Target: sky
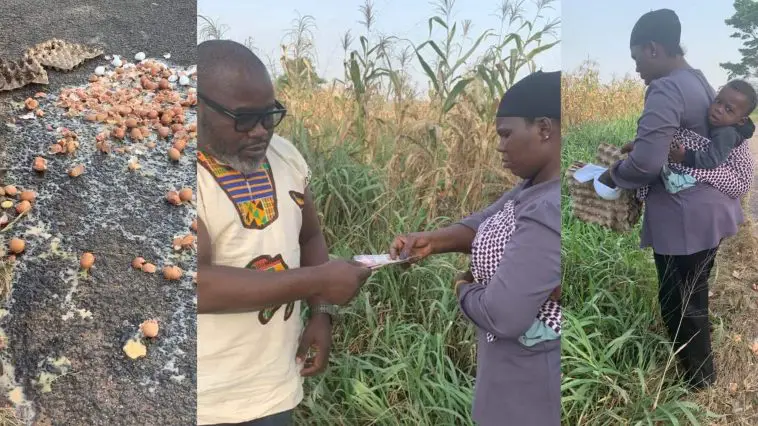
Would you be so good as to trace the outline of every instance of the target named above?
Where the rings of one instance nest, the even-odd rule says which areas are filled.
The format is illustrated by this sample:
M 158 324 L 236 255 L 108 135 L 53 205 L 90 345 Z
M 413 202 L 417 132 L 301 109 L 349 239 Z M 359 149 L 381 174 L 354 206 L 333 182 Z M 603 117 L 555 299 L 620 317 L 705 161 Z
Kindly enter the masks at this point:
M 584 60 L 591 59 L 598 62 L 602 80 L 609 81 L 613 76 L 622 77 L 627 73 L 636 78 L 635 67 L 629 52 L 629 37 L 636 20 L 643 14 L 651 10 L 666 8 L 674 10 L 679 17 L 682 27 L 681 44 L 685 51 L 685 57 L 690 65 L 703 71 L 712 86 L 717 87 L 727 82 L 727 73 L 718 64 L 724 62 L 739 62 L 741 56 L 738 50 L 741 46 L 741 41 L 729 37 L 735 30 L 725 24 L 724 20 L 734 15 L 733 0 L 642 0 L 630 1 L 564 0 L 562 8 L 562 54 L 563 70 L 570 71 L 576 69 Z
M 262 56 L 268 55 L 277 61 L 281 54 L 280 45 L 299 14 L 313 16 L 317 27 L 314 31 L 317 59 L 316 69 L 319 75 L 328 79 L 343 77 L 343 65 L 344 55 L 341 45 L 341 38 L 348 28 L 354 36 L 364 34 L 365 30 L 359 22 L 363 19 L 358 7 L 364 4 L 364 0 L 284 0 L 274 1 L 246 0 L 198 0 L 198 14 L 206 16 L 225 25 L 229 29 L 224 38 L 242 42 L 251 36 Z M 376 16 L 375 33 L 390 35 L 411 40 L 416 45 L 428 40 L 428 19 L 435 14 L 435 5 L 426 0 L 373 0 Z M 454 8 L 453 19 L 459 22 L 466 19 L 472 20 L 472 34 L 479 34 L 487 29 L 500 30 L 500 21 L 494 14 L 501 0 L 457 0 Z M 560 44 L 536 57 L 536 63 L 546 71 L 560 70 L 561 64 Z M 543 12 L 547 19 L 558 18 L 561 12 L 559 0 L 552 9 Z M 419 82 L 422 74 L 418 61 L 414 60 L 411 75 Z M 528 0 L 525 5 L 532 16 L 535 9 Z M 424 57 L 429 58 L 433 54 L 430 48 Z M 352 44 L 352 49 L 359 49 L 358 41 Z M 561 36 L 559 27 L 556 35 Z

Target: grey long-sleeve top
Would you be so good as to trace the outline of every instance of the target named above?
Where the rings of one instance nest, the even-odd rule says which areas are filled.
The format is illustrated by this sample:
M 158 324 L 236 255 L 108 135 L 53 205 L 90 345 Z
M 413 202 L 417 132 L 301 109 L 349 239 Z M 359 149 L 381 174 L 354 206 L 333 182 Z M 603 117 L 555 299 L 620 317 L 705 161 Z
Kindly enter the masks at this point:
M 487 208 L 464 219 L 460 223 L 477 231 L 483 221 L 502 209 L 507 200 L 514 200 L 515 229 L 505 249 L 496 272 L 486 286 L 477 283 L 463 284 L 459 287 L 458 295 L 461 311 L 478 327 L 477 370 L 473 408 L 473 419 L 482 426 L 507 425 L 532 425 L 559 426 L 561 409 L 560 372 L 560 340 L 543 341 L 527 348 L 518 340 L 532 325 L 541 306 L 560 283 L 561 275 L 561 246 L 560 179 L 530 186 L 526 182 L 516 187 Z M 486 332 L 490 332 L 498 338 L 493 342 L 487 342 Z
M 514 200 L 516 228 L 505 250 L 495 275 L 487 285 L 465 285 L 460 288 L 459 297 L 462 311 L 481 329 L 490 332 L 499 338 L 516 339 L 527 331 L 534 321 L 540 307 L 560 283 L 561 271 L 560 255 L 561 243 L 560 183 L 559 178 L 529 187 L 525 182 L 516 187 L 487 208 L 464 219 L 460 223 L 476 231 L 484 220 L 503 208 L 507 200 Z
M 660 177 L 661 169 L 667 161 L 674 132 L 681 126 L 704 136 L 708 136 L 707 110 L 716 95 L 700 70 L 688 68 L 676 70 L 667 76 L 653 81 L 646 91 L 644 111 L 638 122 L 638 128 L 633 150 L 628 157 L 611 167 L 611 175 L 617 186 L 627 189 L 636 189 L 650 183 L 650 190 L 647 197 L 641 235 L 641 248 L 652 247 L 655 252 L 664 255 L 688 255 L 716 247 L 722 239 L 735 234 L 744 219 L 739 199 L 733 199 L 707 184 L 697 184 L 693 187 L 674 194 L 668 193 Z

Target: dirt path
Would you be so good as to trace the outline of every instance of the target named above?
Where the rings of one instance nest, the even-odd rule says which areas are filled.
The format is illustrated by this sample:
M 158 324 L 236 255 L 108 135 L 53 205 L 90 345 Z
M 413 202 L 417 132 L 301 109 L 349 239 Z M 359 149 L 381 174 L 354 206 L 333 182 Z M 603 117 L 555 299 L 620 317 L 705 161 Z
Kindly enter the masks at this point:
M 0 306 L 0 326 L 7 345 L 1 352 L 0 401 L 16 408 L 23 424 L 48 425 L 187 425 L 195 423 L 195 324 L 194 283 L 188 274 L 180 281 L 166 281 L 160 273 L 151 275 L 130 268 L 133 257 L 142 256 L 158 265 L 176 264 L 186 271 L 196 270 L 195 256 L 191 252 L 178 256 L 171 247 L 174 236 L 187 234 L 195 212 L 191 206 L 172 207 L 164 200 L 168 188 L 187 186 L 195 189 L 194 144 L 188 144 L 180 163 L 170 164 L 165 157 L 170 141 L 158 141 L 156 149 L 132 153 L 144 167 L 135 173 L 126 171 L 130 155 L 103 155 L 95 149 L 95 136 L 101 129 L 76 117 L 68 117 L 53 104 L 62 87 L 84 85 L 96 66 L 109 64 L 102 56 L 71 73 L 50 72 L 50 86 L 33 86 L 9 93 L 0 93 L 0 115 L 6 114 L 0 126 L 0 167 L 9 169 L 0 182 L 36 191 L 39 195 L 30 214 L 3 236 L 25 238 L 28 250 L 16 260 L 11 299 Z M 172 66 L 195 63 L 196 4 L 185 0 L 138 0 L 117 3 L 75 0 L 36 2 L 3 0 L 0 10 L 0 56 L 16 57 L 28 46 L 54 37 L 80 43 L 98 43 L 109 53 L 131 61 L 139 50 Z M 147 318 L 157 318 L 161 326 L 159 338 L 148 344 L 148 356 L 137 361 L 126 358 L 121 347 L 136 333 L 140 323 Z M 81 145 L 73 158 L 47 155 L 48 148 L 59 137 L 55 129 L 64 126 L 78 133 Z M 41 90 L 50 95 L 41 101 L 46 117 L 19 121 L 18 102 Z M 95 268 L 88 277 L 79 273 L 79 256 L 86 250 L 96 254 Z M 31 172 L 32 159 L 39 154 L 48 159 L 49 170 L 42 178 Z M 73 163 L 84 163 L 87 172 L 74 180 L 65 173 Z M 186 114 L 186 122 L 194 121 L 193 109 Z M 162 57 L 170 51 L 171 60 Z M 10 116 L 14 123 L 5 125 Z

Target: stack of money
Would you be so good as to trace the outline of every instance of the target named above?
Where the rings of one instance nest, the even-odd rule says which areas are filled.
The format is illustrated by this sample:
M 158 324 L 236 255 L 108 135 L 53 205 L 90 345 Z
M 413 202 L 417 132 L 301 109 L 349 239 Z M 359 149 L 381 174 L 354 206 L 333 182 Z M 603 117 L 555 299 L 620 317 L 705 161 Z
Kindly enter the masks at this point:
M 584 222 L 596 224 L 606 227 L 618 232 L 627 232 L 634 228 L 641 216 L 643 203 L 636 198 L 636 191 L 623 190 L 619 199 L 611 201 L 602 199 L 596 194 L 592 180 L 582 183 L 573 178 L 575 172 L 586 164 L 580 162 L 575 162 L 569 168 L 566 173 L 568 189 L 571 200 L 573 215 Z M 601 144 L 598 148 L 597 163 L 606 167 L 610 166 L 624 157 L 619 147 L 607 144 Z

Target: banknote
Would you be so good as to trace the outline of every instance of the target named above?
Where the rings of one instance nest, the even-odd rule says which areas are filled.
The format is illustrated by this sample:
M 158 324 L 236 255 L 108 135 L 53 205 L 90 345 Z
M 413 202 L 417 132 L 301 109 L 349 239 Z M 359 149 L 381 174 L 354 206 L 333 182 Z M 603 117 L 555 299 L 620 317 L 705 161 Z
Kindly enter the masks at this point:
M 389 254 L 371 255 L 366 254 L 362 255 L 353 256 L 353 260 L 362 264 L 372 269 L 376 269 L 387 265 L 405 263 L 411 260 L 409 259 L 391 259 Z

